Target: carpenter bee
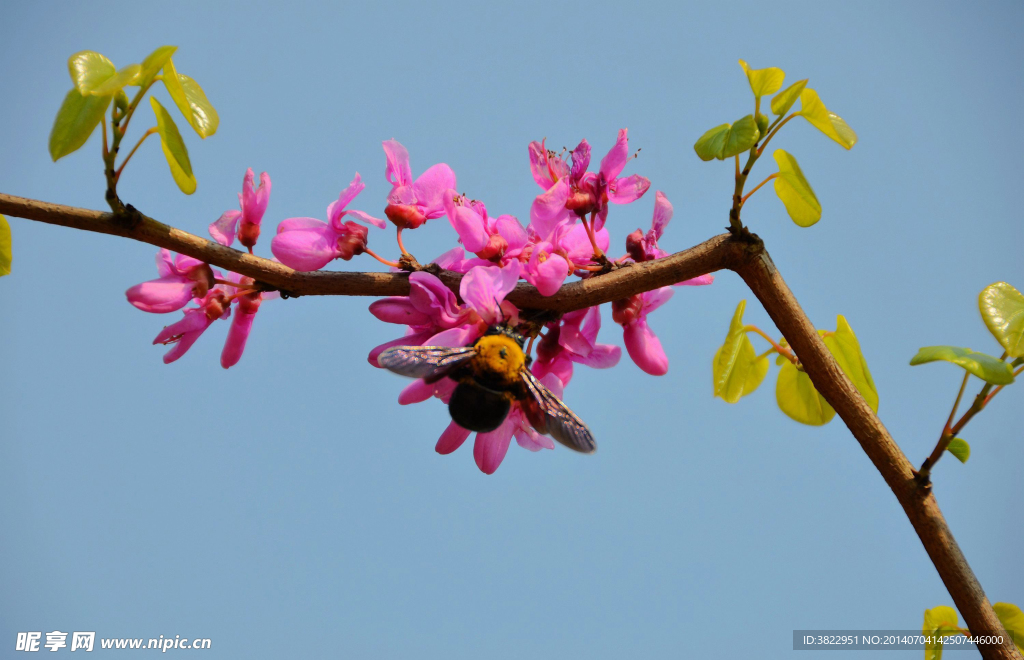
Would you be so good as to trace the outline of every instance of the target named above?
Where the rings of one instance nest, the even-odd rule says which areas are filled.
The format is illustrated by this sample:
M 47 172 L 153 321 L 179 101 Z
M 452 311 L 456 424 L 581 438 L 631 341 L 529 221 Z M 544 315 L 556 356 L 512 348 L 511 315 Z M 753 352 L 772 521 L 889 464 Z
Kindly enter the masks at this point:
M 533 428 L 540 433 L 547 434 L 570 449 L 584 453 L 594 453 L 597 445 L 585 423 L 538 380 L 528 368 L 531 360 L 523 350 L 524 338 L 506 326 L 492 326 L 473 345 L 465 347 L 401 346 L 390 348 L 379 355 L 378 363 L 391 371 L 408 377 L 422 378 L 429 384 L 448 376 L 458 383 L 448 403 L 451 417 L 459 426 L 472 431 L 487 432 L 497 429 L 509 414 L 512 402 L 518 402 Z

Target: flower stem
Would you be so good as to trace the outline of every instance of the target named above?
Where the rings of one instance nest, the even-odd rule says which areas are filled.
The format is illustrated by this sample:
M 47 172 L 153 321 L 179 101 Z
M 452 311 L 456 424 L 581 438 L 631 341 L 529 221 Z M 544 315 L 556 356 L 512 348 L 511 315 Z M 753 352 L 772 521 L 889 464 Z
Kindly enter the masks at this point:
M 400 266 L 397 262 L 384 259 L 368 248 L 364 248 L 364 252 L 368 255 L 382 263 L 390 267 L 399 268 Z
M 607 260 L 604 253 L 597 245 L 596 238 L 593 227 L 596 217 L 596 212 L 591 214 L 589 225 L 584 217 L 581 219 L 593 248 L 595 261 Z
M 403 228 L 398 226 L 397 231 L 397 243 L 403 256 L 409 256 L 409 254 L 405 248 L 402 239 L 402 234 Z

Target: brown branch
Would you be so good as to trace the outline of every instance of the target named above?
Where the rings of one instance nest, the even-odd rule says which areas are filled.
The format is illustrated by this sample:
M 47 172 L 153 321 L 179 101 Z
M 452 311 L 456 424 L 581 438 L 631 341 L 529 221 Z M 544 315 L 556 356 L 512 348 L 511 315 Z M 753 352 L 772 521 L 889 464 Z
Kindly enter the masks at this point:
M 984 658 L 1021 660 L 945 522 L 931 489 L 917 484 L 912 466 L 881 422 L 837 364 L 797 302 L 758 239 L 740 240 L 724 235 L 663 259 L 634 265 L 564 286 L 555 296 L 543 297 L 532 286 L 520 284 L 508 298 L 522 308 L 547 309 L 565 312 L 621 298 L 722 269 L 735 270 L 757 296 L 794 351 L 817 389 L 839 414 L 898 499 L 961 614 L 974 635 L 1003 634 L 1004 645 L 979 647 Z M 177 251 L 268 284 L 294 295 L 353 295 L 374 296 L 403 295 L 409 292 L 406 273 L 300 273 L 274 262 L 237 251 L 157 222 L 129 208 L 129 213 L 118 215 L 46 203 L 0 194 L 0 213 L 92 231 L 117 235 Z M 450 287 L 457 291 L 460 274 L 444 271 L 439 276 Z

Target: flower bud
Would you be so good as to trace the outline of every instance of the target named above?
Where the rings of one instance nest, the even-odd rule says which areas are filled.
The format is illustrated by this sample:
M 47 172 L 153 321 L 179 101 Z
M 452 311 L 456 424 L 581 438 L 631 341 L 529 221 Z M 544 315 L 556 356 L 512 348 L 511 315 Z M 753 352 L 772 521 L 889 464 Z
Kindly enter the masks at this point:
M 368 232 L 368 228 L 355 222 L 349 221 L 344 223 L 343 230 L 337 241 L 338 258 L 345 260 L 349 260 L 356 256 L 364 253 L 367 246 Z
M 385 214 L 389 220 L 399 228 L 415 229 L 424 223 L 427 218 L 419 208 L 414 205 L 398 204 L 388 204 L 385 209 Z
M 565 207 L 580 217 L 584 217 L 598 209 L 598 202 L 596 196 L 590 191 L 575 189 L 565 203 Z
M 507 240 L 499 234 L 491 234 L 488 243 L 481 251 L 476 252 L 477 256 L 483 259 L 490 260 L 502 256 L 508 248 Z
M 637 230 L 629 234 L 626 239 L 626 251 L 633 260 L 638 263 L 647 260 L 647 256 L 646 251 L 643 245 L 643 241 L 644 235 L 641 229 Z
M 240 225 L 237 238 L 241 244 L 250 250 L 254 247 L 259 237 L 261 228 L 259 224 L 248 223 L 243 220 Z
M 613 321 L 622 325 L 627 325 L 636 319 L 640 313 L 643 303 L 641 295 L 634 295 L 628 298 L 617 300 L 612 302 L 612 313 Z

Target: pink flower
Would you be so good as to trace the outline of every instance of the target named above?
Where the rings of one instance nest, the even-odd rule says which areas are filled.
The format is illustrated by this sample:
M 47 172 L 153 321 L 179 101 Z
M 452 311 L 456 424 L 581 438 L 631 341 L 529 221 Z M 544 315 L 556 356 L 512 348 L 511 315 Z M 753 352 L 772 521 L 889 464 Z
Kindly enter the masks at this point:
M 537 344 L 537 357 L 532 368 L 533 373 L 539 377 L 553 373 L 563 385 L 568 385 L 573 375 L 573 363 L 579 363 L 594 368 L 603 369 L 615 366 L 621 357 L 621 351 L 617 346 L 598 344 L 596 340 L 601 326 L 600 310 L 598 306 L 567 313 L 557 322 L 546 324 L 546 331 Z
M 668 360 L 659 340 L 647 324 L 647 316 L 668 301 L 675 292 L 668 286 L 612 302 L 613 320 L 624 327 L 624 341 L 629 355 L 640 369 L 651 375 L 664 375 L 668 369 Z
M 241 358 L 257 312 L 263 301 L 279 297 L 279 292 L 245 291 L 241 289 L 236 289 L 232 302 L 236 305 L 235 311 L 222 352 L 220 360 L 222 368 L 228 369 L 238 363 Z M 241 276 L 235 273 L 228 273 L 227 278 L 243 286 L 253 285 L 254 281 L 250 278 Z
M 456 178 L 454 173 L 446 163 L 435 164 L 413 181 L 411 171 L 408 152 L 398 141 L 392 139 L 382 142 L 386 155 L 387 163 L 385 173 L 386 178 L 392 185 L 392 190 L 387 198 L 388 204 L 384 211 L 386 215 L 398 228 L 416 228 L 428 220 L 445 215 L 443 199 L 447 190 L 456 188 Z
M 275 256 L 284 264 L 299 271 L 317 271 L 336 258 L 347 260 L 366 251 L 368 228 L 353 221 L 342 221 L 349 215 L 382 228 L 387 225 L 384 221 L 359 210 L 346 210 L 346 206 L 366 187 L 357 172 L 353 180 L 327 208 L 328 222 L 304 217 L 286 219 L 278 225 L 277 234 L 272 240 L 271 249 Z
M 530 255 L 524 270 L 524 278 L 536 287 L 542 295 L 549 296 L 557 292 L 569 274 L 583 266 L 594 264 L 593 257 L 594 252 L 585 228 L 581 223 L 572 225 L 561 225 L 554 231 L 550 240 L 530 243 L 522 253 Z M 594 234 L 598 246 L 603 252 L 608 249 L 610 240 L 608 230 L 603 228 Z
M 444 208 L 451 224 L 458 234 L 463 245 L 480 259 L 503 264 L 519 257 L 528 241 L 528 236 L 526 231 L 514 216 L 504 215 L 494 218 L 489 217 L 484 203 L 474 200 L 469 200 L 449 188 L 444 196 Z
M 543 143 L 532 142 L 530 146 L 531 169 L 535 180 L 546 191 L 535 199 L 531 209 L 531 224 L 542 239 L 547 239 L 561 224 L 573 224 L 577 217 L 584 218 L 589 215 L 595 220 L 595 230 L 603 227 L 608 211 L 608 203 L 627 204 L 643 196 L 650 187 L 650 181 L 639 175 L 619 177 L 629 159 L 627 129 L 620 129 L 616 143 L 603 159 L 598 173 L 587 172 L 591 155 L 590 144 L 584 139 L 571 153 L 572 165 L 570 166 L 552 152 L 547 151 Z
M 213 272 L 208 265 L 194 258 L 179 254 L 175 258 L 167 249 L 162 249 L 157 253 L 156 262 L 159 278 L 135 285 L 126 291 L 126 296 L 129 302 L 142 311 L 154 313 L 168 313 L 183 308 L 192 298 L 202 298 L 214 284 Z
M 636 262 L 648 261 L 668 256 L 667 252 L 659 248 L 658 242 L 673 216 L 673 206 L 661 191 L 657 191 L 655 204 L 651 227 L 645 235 L 640 228 L 628 235 L 626 241 L 627 254 Z M 674 286 L 695 286 L 712 284 L 714 277 L 711 273 L 677 283 Z
M 501 464 L 514 436 L 519 446 L 534 452 L 544 449 L 553 449 L 554 445 L 551 439 L 536 432 L 529 423 L 519 404 L 514 402 L 504 422 L 494 431 L 477 433 L 474 442 L 474 459 L 479 469 L 486 474 L 493 474 Z M 453 420 L 441 435 L 434 450 L 443 455 L 452 453 L 460 447 L 470 435 L 470 431 L 459 426 Z M 557 377 L 549 374 L 539 380 L 560 399 L 563 394 L 563 386 Z
M 243 190 L 238 196 L 241 210 L 228 210 L 208 228 L 215 241 L 229 247 L 237 236 L 239 242 L 251 252 L 260 234 L 260 224 L 268 203 L 271 190 L 271 180 L 266 172 L 261 173 L 259 187 L 254 191 L 254 171 L 248 168 L 243 181 Z
M 231 302 L 224 284 L 211 289 L 203 298 L 197 300 L 198 307 L 184 309 L 184 316 L 180 321 L 164 328 L 154 340 L 152 344 L 173 344 L 172 348 L 163 357 L 164 364 L 168 364 L 175 361 L 184 355 L 206 329 L 216 320 L 229 318 Z

